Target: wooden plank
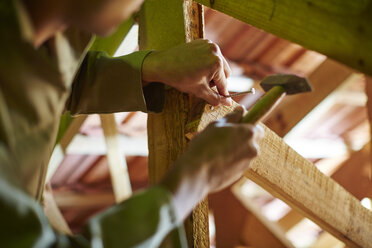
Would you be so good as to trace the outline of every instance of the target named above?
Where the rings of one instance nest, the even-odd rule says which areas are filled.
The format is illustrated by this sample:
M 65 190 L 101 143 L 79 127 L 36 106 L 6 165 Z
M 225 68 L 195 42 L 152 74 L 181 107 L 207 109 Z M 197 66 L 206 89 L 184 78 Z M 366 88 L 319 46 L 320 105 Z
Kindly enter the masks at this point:
M 55 201 L 58 207 L 65 209 L 74 209 L 78 208 L 89 209 L 95 209 L 101 207 L 106 207 L 115 204 L 115 200 L 114 196 L 111 191 L 109 192 L 96 192 L 88 194 L 86 193 L 79 193 L 74 191 L 60 190 L 62 191 L 56 190 L 54 194 Z
M 359 200 L 361 200 L 365 197 L 372 198 L 372 182 L 370 179 L 370 145 L 369 143 L 360 150 L 353 152 L 347 160 L 341 163 L 337 167 L 335 171 L 331 172 L 331 178 L 333 179 Z M 277 222 L 286 231 L 290 229 L 305 217 L 294 210 L 291 211 Z
M 287 231 L 289 230 L 298 223 L 302 220 L 303 220 L 304 216 L 300 214 L 296 211 L 294 210 L 290 210 L 289 212 L 278 221 L 279 226 L 285 231 Z
M 49 185 L 45 188 L 43 196 L 43 206 L 44 212 L 48 219 L 52 227 L 59 232 L 68 235 L 72 235 L 72 232 L 62 214 L 55 201 L 51 187 Z
M 132 192 L 128 170 L 127 165 L 125 159 L 125 155 L 120 150 L 119 144 L 117 127 L 114 114 L 101 114 L 100 116 L 102 128 L 104 133 L 107 149 L 107 153 L 108 163 L 110 171 L 111 179 L 116 202 L 118 203 L 130 197 Z
M 169 48 L 185 42 L 202 37 L 202 14 L 201 7 L 189 0 L 184 1 L 180 0 L 173 1 L 161 0 L 148 0 L 144 4 L 140 13 L 139 31 L 140 49 L 153 49 L 160 50 Z M 165 103 L 162 114 L 149 114 L 148 122 L 149 164 L 149 175 L 150 183 L 156 183 L 160 181 L 172 165 L 175 160 L 182 154 L 187 145 L 187 141 L 184 135 L 184 128 L 187 122 L 191 104 L 187 95 L 172 89 L 167 89 L 165 95 Z M 208 210 L 207 201 L 204 200 L 193 212 L 191 217 L 186 222 L 186 229 L 190 247 L 209 247 Z
M 315 107 L 334 90 L 350 76 L 354 72 L 350 69 L 334 61 L 327 59 L 311 74 L 308 78 L 313 88 L 312 92 L 296 95 L 286 97 L 280 104 L 280 105 L 271 112 L 263 122 L 271 129 L 280 136 L 283 137 L 301 120 Z
M 372 247 L 372 212 L 363 207 L 358 200 L 332 179 L 326 176 L 322 173 L 310 162 L 299 155 L 292 149 L 278 136 L 267 127 L 261 124 L 265 131 L 265 135 L 260 144 L 260 155 L 251 162 L 250 169 L 246 171 L 245 176 L 256 183 L 275 196 L 283 200 L 294 209 L 313 221 L 325 230 L 352 247 Z M 207 106 L 201 119 L 199 125 L 202 128 L 212 121 L 217 119 L 232 111 L 233 107 L 228 107 L 220 106 L 212 110 Z
M 252 162 L 251 169 L 246 172 L 246 176 L 260 185 L 275 196 L 283 200 L 292 207 L 344 242 L 348 245 L 353 246 L 372 247 L 372 213 L 368 210 L 361 206 L 360 202 L 348 192 L 333 180 L 318 171 L 314 165 L 302 157 L 289 147 L 277 136 L 273 132 L 266 128 L 265 133 L 265 137 L 260 144 L 261 150 L 260 156 Z
M 370 126 L 370 134 L 372 138 L 372 78 L 370 77 L 366 77 L 366 83 L 365 90 L 367 97 L 367 110 L 368 118 Z M 370 158 L 371 164 L 370 162 L 369 177 L 371 181 L 372 179 L 372 146 L 370 146 Z
M 372 44 L 370 41 L 372 38 L 372 15 L 370 14 L 372 9 L 372 0 L 357 1 L 339 0 L 309 0 L 305 1 L 289 0 L 252 0 L 248 1 L 242 0 L 195 0 L 198 2 L 254 26 L 288 40 L 292 41 L 312 50 L 317 51 L 367 74 L 372 75 Z

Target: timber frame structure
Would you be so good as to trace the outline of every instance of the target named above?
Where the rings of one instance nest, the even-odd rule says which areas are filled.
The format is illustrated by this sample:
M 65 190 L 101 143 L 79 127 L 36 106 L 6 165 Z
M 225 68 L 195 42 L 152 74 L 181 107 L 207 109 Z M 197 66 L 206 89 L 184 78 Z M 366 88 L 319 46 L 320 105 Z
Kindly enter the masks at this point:
M 371 16 L 367 16 L 372 7 L 372 2 L 328 1 L 274 1 L 256 0 L 252 1 L 230 0 L 216 0 L 210 1 L 198 0 L 198 2 L 284 38 L 288 39 L 329 56 L 363 72 L 372 74 L 372 65 L 371 58 L 372 44 L 369 39 L 372 35 Z M 261 154 L 252 164 L 246 176 L 315 222 L 351 247 L 372 247 L 372 213 L 366 209 L 350 194 L 331 179 L 321 173 L 312 164 L 292 150 L 277 136 L 266 127 L 266 133 L 261 145 Z M 149 168 L 151 181 L 155 182 L 161 178 L 175 159 L 179 156 L 186 147 L 185 130 L 189 116 L 193 117 L 202 115 L 196 131 L 201 131 L 206 124 L 227 113 L 232 109 L 215 109 L 213 115 L 200 108 L 191 108 L 193 99 L 172 90 L 168 90 L 165 108 L 161 115 L 149 116 L 148 126 L 149 134 Z M 179 43 L 202 37 L 202 8 L 189 0 L 183 1 L 147 0 L 140 16 L 140 44 L 147 49 L 163 49 Z M 207 223 L 208 207 L 205 201 L 193 211 L 192 223 L 187 229 L 192 247 L 209 247 Z M 325 30 L 320 28 L 326 20 L 328 26 L 325 38 Z M 338 46 L 340 34 L 338 32 L 342 33 L 344 41 Z M 347 16 L 350 23 L 344 21 Z M 353 15 L 345 15 L 351 11 Z M 221 111 L 218 116 L 215 111 Z
M 204 24 L 203 5 L 226 14 L 246 23 L 325 55 L 367 75 L 372 75 L 372 1 L 322 0 L 297 1 L 293 0 L 195 0 L 146 0 L 138 16 L 139 22 L 139 49 L 165 49 L 185 42 L 204 37 Z M 298 213 L 310 219 L 350 247 L 372 247 L 372 212 L 361 205 L 359 200 L 330 177 L 323 174 L 313 164 L 290 148 L 282 139 L 292 128 L 354 71 L 327 58 L 311 75 L 310 80 L 315 88 L 323 87 L 319 94 L 294 97 L 284 100 L 261 125 L 265 130 L 265 135 L 260 144 L 261 153 L 252 163 L 250 168 L 245 174 L 245 178 L 252 180 L 266 190 L 292 207 L 297 213 L 291 213 L 297 221 L 302 218 Z M 172 89 L 166 89 L 164 112 L 160 114 L 150 114 L 148 120 L 149 170 L 149 179 L 152 184 L 158 182 L 187 147 L 186 134 L 203 131 L 206 125 L 232 111 L 233 107 L 218 107 L 212 109 L 201 101 Z M 116 203 L 131 195 L 131 190 L 125 163 L 119 155 L 116 126 L 113 115 L 101 115 L 108 151 L 108 156 Z M 292 247 L 281 231 L 257 211 L 244 196 L 238 188 L 243 184 L 241 180 L 230 189 L 242 201 L 244 216 L 248 220 L 244 224 L 245 233 L 256 228 L 266 236 L 266 244 L 254 242 L 255 237 L 248 237 L 258 247 L 272 246 L 279 247 Z M 210 247 L 208 220 L 208 203 L 207 199 L 199 204 L 185 223 L 186 231 L 190 247 Z M 72 118 L 65 116 L 59 138 L 59 145 L 63 152 L 84 121 L 84 117 Z M 122 25 L 118 32 L 107 40 L 99 40 L 93 45 L 94 49 L 105 50 L 113 54 L 116 49 L 134 23 L 133 18 Z M 320 79 L 324 73 L 335 73 L 335 80 L 326 85 Z M 48 172 L 48 182 L 56 170 L 57 165 L 52 165 Z M 366 92 L 371 92 L 371 82 L 368 83 Z M 371 100 L 367 112 L 372 113 Z M 231 196 L 230 192 L 225 192 L 227 200 Z M 175 239 L 178 235 L 170 235 L 170 239 Z M 363 150 L 370 149 L 368 145 Z

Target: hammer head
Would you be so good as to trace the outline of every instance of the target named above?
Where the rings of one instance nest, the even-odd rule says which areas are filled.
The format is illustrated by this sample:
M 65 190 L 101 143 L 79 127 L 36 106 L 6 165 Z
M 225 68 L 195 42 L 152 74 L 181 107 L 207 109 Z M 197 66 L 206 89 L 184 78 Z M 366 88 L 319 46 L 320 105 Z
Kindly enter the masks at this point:
M 265 92 L 269 91 L 272 87 L 277 86 L 282 86 L 285 90 L 287 95 L 288 94 L 295 94 L 304 92 L 308 92 L 312 91 L 312 88 L 308 80 L 305 78 L 290 74 L 277 74 L 266 77 L 260 84 L 261 86 L 265 91 Z

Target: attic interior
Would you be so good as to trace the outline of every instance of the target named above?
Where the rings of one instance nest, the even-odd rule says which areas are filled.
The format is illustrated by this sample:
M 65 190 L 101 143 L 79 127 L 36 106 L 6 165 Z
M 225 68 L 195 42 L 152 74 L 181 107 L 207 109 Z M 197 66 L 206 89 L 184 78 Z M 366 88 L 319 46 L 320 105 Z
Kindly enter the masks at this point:
M 315 165 L 318 170 L 334 180 L 357 199 L 364 208 L 371 210 L 372 204 L 372 195 L 369 110 L 372 112 L 368 98 L 372 93 L 371 78 L 323 55 L 249 25 L 213 9 L 205 7 L 204 11 L 205 29 L 205 37 L 217 43 L 223 54 L 228 60 L 233 72 L 228 85 L 230 92 L 241 92 L 253 87 L 257 90 L 256 94 L 247 94 L 233 99 L 248 109 L 264 94 L 258 83 L 268 75 L 280 73 L 289 73 L 308 77 L 316 92 L 297 96 L 288 96 L 263 120 L 264 124 L 272 130 L 299 154 Z M 132 192 L 135 192 L 149 186 L 147 130 L 147 114 L 140 112 L 116 113 L 114 117 L 94 115 L 75 117 L 54 151 L 49 166 L 52 171 L 47 173 L 50 180 L 48 188 L 69 227 L 75 232 L 79 232 L 84 224 L 90 217 L 114 204 L 117 200 L 113 179 L 109 172 L 115 169 L 109 164 L 119 161 L 123 168 L 127 167 Z M 304 216 L 298 209 L 294 209 L 247 178 L 243 178 L 229 188 L 209 196 L 209 229 L 210 247 L 350 247 Z M 127 54 L 138 49 L 138 25 L 134 24 L 114 56 Z M 117 131 L 109 128 L 114 123 L 117 127 Z M 113 159 L 118 153 L 120 158 Z

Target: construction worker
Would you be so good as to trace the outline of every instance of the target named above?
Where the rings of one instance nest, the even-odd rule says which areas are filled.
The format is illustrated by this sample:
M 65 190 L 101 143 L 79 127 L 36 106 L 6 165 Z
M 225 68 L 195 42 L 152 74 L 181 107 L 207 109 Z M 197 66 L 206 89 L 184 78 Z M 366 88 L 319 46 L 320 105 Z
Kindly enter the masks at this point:
M 52 229 L 40 205 L 48 163 L 55 141 L 60 115 L 66 108 L 73 114 L 106 113 L 135 110 L 158 113 L 162 108 L 163 84 L 197 96 L 214 105 L 222 104 L 230 105 L 232 101 L 220 96 L 228 94 L 225 81 L 231 72 L 217 45 L 207 40 L 199 40 L 164 51 L 140 51 L 123 57 L 111 58 L 100 52 L 87 52 L 93 33 L 101 35 L 108 34 L 140 7 L 143 0 L 2 0 L 0 4 L 0 144 L 0 238 L 2 247 L 157 247 L 168 232 L 180 224 L 198 202 L 209 193 L 219 190 L 239 178 L 257 152 L 254 127 L 237 123 L 242 116 L 243 109 L 239 109 L 223 119 L 211 125 L 191 142 L 189 148 L 175 164 L 171 171 L 162 182 L 134 195 L 126 201 L 110 208 L 92 219 L 87 225 L 85 236 L 68 236 L 57 232 Z M 210 89 L 212 80 L 217 87 L 218 93 Z

